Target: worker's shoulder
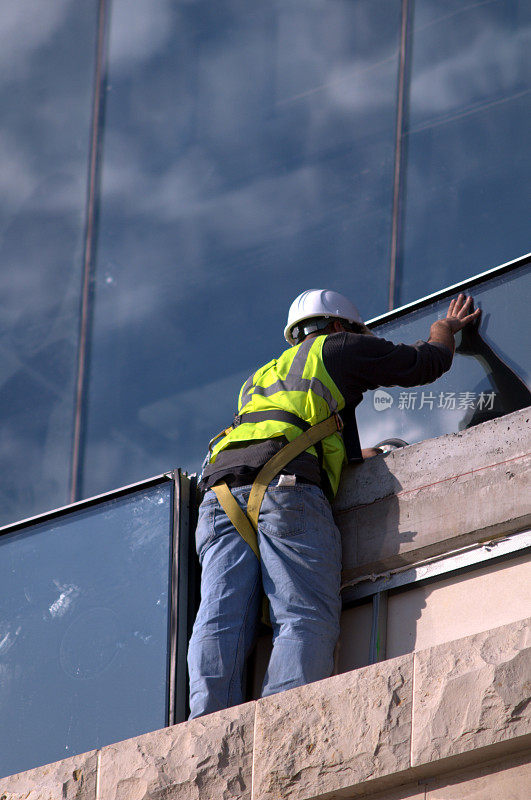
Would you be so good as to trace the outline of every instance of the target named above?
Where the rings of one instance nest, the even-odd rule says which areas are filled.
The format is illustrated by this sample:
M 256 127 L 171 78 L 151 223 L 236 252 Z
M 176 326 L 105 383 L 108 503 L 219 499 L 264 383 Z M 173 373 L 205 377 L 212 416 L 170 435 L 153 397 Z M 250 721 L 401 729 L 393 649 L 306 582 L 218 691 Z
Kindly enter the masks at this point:
M 323 357 L 333 356 L 340 353 L 343 355 L 358 356 L 365 358 L 373 356 L 378 357 L 389 352 L 396 347 L 393 343 L 383 338 L 367 334 L 346 332 L 331 333 L 327 336 L 323 345 Z

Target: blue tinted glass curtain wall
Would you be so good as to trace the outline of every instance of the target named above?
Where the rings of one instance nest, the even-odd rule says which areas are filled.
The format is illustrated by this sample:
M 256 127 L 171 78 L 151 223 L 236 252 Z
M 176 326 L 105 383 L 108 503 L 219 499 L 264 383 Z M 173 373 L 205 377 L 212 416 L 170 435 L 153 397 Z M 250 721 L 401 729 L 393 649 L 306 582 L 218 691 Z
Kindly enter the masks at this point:
M 349 295 L 368 318 L 418 298 L 528 252 L 531 166 L 527 132 L 531 115 L 531 4 L 522 0 L 487 0 L 466 5 L 455 0 L 257 0 L 182 1 L 62 0 L 42 6 L 35 0 L 6 3 L 0 21 L 0 153 L 0 416 L 0 522 L 6 523 L 179 466 L 197 470 L 208 439 L 231 419 L 239 386 L 255 368 L 283 350 L 282 332 L 289 303 L 301 290 L 328 286 Z
M 531 405 L 531 367 L 529 343 L 525 331 L 531 287 L 531 258 L 511 270 L 468 286 L 465 291 L 473 296 L 476 305 L 483 310 L 479 325 L 465 328 L 456 338 L 456 352 L 451 369 L 433 384 L 407 389 L 397 387 L 383 388 L 367 393 L 356 412 L 363 446 L 368 447 L 388 438 L 399 438 L 410 444 L 447 433 L 459 431 Z M 427 340 L 431 323 L 446 316 L 450 297 L 445 296 L 422 304 L 421 308 L 409 310 L 388 321 L 383 320 L 372 326 L 375 334 L 395 342 L 413 343 L 419 339 Z
M 0 524 L 65 504 L 69 493 L 77 362 L 78 358 L 80 298 L 83 270 L 85 223 L 98 8 L 95 2 L 19 0 L 2 4 L 0 22 L 0 294 Z
M 170 479 L 153 486 L 60 515 L 0 536 L 0 713 L 3 720 L 0 753 L 0 775 L 11 774 L 165 726 L 168 722 L 169 686 L 170 585 L 173 526 L 173 484 Z
M 177 464 L 192 470 L 200 466 L 208 439 L 232 419 L 238 388 L 251 372 L 286 346 L 281 336 L 290 299 L 307 287 L 326 283 L 351 295 L 366 313 L 386 306 L 389 256 L 400 19 L 400 4 L 392 0 L 361 2 L 242 2 L 238 0 L 171 4 L 163 0 L 134 3 L 114 0 L 109 41 L 109 70 L 86 435 L 83 492 L 88 495 L 121 481 L 132 481 Z

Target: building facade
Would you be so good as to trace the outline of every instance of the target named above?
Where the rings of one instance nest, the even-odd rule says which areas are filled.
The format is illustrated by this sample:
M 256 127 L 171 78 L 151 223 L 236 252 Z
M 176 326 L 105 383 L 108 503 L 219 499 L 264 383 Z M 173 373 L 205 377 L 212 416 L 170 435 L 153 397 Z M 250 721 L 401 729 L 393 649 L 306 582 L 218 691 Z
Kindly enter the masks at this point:
M 82 4 L 64 0 L 45 5 L 23 0 L 4 13 L 0 28 L 2 59 L 2 117 L 1 354 L 0 521 L 4 524 L 180 466 L 194 472 L 201 463 L 206 441 L 232 417 L 235 393 L 250 371 L 284 347 L 281 333 L 290 300 L 305 288 L 325 285 L 351 296 L 368 320 L 529 252 L 529 191 L 531 166 L 527 135 L 530 105 L 529 66 L 530 8 L 523 0 L 463 4 L 452 0 L 327 0 L 253 3 L 96 0 Z M 491 315 L 491 326 L 516 322 L 512 306 L 522 291 Z M 514 353 L 514 343 L 502 342 L 520 377 L 527 366 Z
M 326 285 L 351 297 L 377 334 L 399 342 L 423 338 L 458 290 L 470 291 L 484 311 L 479 328 L 460 338 L 452 371 L 427 388 L 370 392 L 356 414 L 364 447 L 392 438 L 408 444 L 459 431 L 462 475 L 523 457 L 523 422 L 504 457 L 480 449 L 484 429 L 468 430 L 531 405 L 529 350 L 523 328 L 529 315 L 531 154 L 529 148 L 531 7 L 522 0 L 461 3 L 454 0 L 298 0 L 246 3 L 241 0 L 90 0 L 18 1 L 0 19 L 1 175 L 0 472 L 0 706 L 13 724 L 1 767 L 4 775 L 181 721 L 186 717 L 185 650 L 195 602 L 195 567 L 189 534 L 196 506 L 193 484 L 209 439 L 231 419 L 239 386 L 257 366 L 285 348 L 282 333 L 290 301 L 302 290 Z M 427 450 L 402 451 L 403 474 L 377 475 L 389 498 L 387 542 L 414 541 L 408 592 L 395 576 L 391 606 L 378 569 L 397 571 L 398 563 L 381 565 L 386 536 L 375 544 L 376 556 L 363 574 L 346 576 L 341 673 L 368 666 L 388 657 L 402 657 L 453 638 L 430 638 L 441 606 L 422 612 L 424 555 L 416 547 L 427 519 L 411 529 L 399 526 L 403 478 L 412 472 L 411 493 L 439 477 Z M 476 525 L 472 560 L 454 568 L 459 572 L 486 559 L 481 531 L 510 543 L 495 554 L 510 560 L 502 587 L 522 586 L 528 519 L 522 511 L 516 523 L 477 481 L 470 492 L 501 513 L 497 530 Z M 497 625 L 518 623 L 525 615 L 520 605 L 512 616 L 450 628 L 456 636 L 475 635 Z M 452 538 L 446 530 L 432 576 L 452 571 Z M 335 511 L 356 516 L 352 475 Z M 48 737 L 27 738 L 31 719 L 48 720 L 55 716 Z M 249 674 L 249 700 L 255 696 L 264 638 Z M 413 465 L 416 452 L 427 472 L 425 481 Z

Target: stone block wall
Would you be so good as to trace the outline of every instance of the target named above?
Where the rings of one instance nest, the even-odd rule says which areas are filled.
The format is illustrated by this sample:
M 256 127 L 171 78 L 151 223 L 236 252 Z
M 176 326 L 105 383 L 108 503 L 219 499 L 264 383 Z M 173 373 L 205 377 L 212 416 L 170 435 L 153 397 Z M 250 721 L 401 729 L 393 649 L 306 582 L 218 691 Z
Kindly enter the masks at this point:
M 531 750 L 531 657 L 529 620 L 522 621 L 389 660 L 250 703 L 0 780 L 0 800 L 240 800 L 334 800 L 366 797 L 375 800 L 526 800 L 529 796 L 529 754 Z

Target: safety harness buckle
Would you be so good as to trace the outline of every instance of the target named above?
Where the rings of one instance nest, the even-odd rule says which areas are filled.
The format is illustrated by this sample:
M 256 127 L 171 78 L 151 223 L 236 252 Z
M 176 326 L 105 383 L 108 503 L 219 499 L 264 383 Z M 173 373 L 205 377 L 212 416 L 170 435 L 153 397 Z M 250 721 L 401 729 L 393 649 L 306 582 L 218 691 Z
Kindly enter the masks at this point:
M 216 442 L 223 437 L 229 434 L 233 430 L 233 426 L 229 426 L 228 428 L 224 429 L 210 440 L 208 447 L 208 452 L 211 453 L 215 442 Z

